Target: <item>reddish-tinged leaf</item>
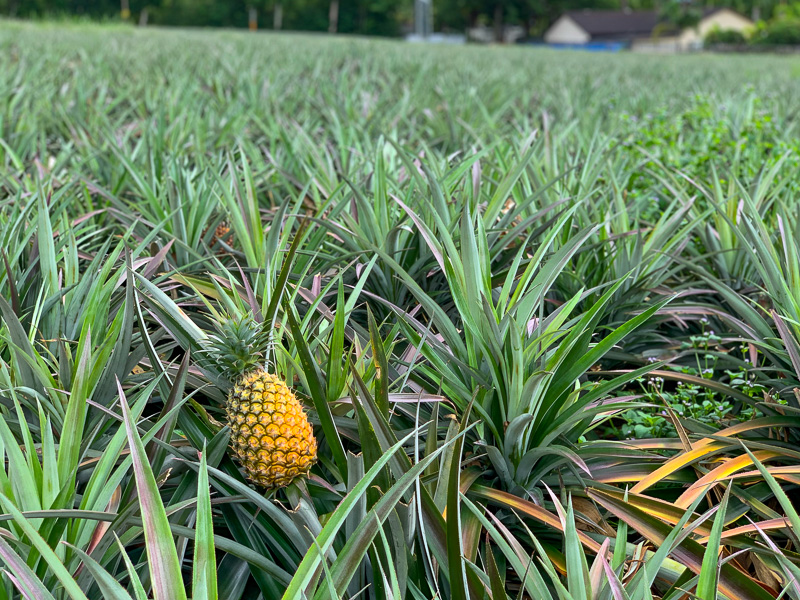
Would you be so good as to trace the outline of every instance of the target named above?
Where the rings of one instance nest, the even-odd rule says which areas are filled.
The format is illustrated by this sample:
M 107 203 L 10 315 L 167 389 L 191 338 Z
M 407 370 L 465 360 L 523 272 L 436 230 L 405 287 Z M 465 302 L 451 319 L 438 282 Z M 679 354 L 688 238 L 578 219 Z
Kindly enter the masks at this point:
M 588 493 L 591 498 L 621 519 L 658 547 L 662 544 L 671 531 L 670 526 L 639 509 L 599 490 L 589 488 Z M 719 591 L 736 600 L 772 600 L 772 596 L 748 576 L 735 568 L 729 562 L 720 566 Z M 669 553 L 678 561 L 699 576 L 705 551 L 704 547 L 690 539 L 685 539 Z
M 187 600 L 176 549 L 169 523 L 154 475 L 147 460 L 146 453 L 133 419 L 121 385 L 117 382 L 121 406 L 125 423 L 140 506 L 147 554 L 152 583 L 154 600 Z
M 563 532 L 563 526 L 558 516 L 528 501 L 506 492 L 477 485 L 473 485 L 469 490 L 468 495 L 483 499 L 519 512 L 554 528 Z M 579 530 L 578 535 L 583 545 L 594 552 L 599 552 L 601 545 L 583 532 Z
M 730 475 L 747 466 L 753 464 L 749 456 L 745 454 L 728 460 L 699 479 L 686 490 L 675 502 L 675 506 L 684 509 L 688 508 L 697 497 L 707 492 L 717 484 L 727 479 Z M 754 453 L 759 460 L 765 460 L 779 455 L 779 453 L 766 451 L 761 451 Z

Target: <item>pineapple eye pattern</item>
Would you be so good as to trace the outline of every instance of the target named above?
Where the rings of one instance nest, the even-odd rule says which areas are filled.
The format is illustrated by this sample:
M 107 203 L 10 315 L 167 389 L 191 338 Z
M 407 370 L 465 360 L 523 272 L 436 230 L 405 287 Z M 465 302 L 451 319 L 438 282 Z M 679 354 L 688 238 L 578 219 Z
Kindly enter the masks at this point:
M 283 381 L 260 367 L 243 376 L 230 392 L 227 404 L 228 423 L 232 431 L 231 442 L 232 450 L 243 466 L 248 477 L 253 481 L 267 488 L 285 487 L 298 477 L 307 475 L 316 458 L 317 444 L 312 428 L 302 406 L 293 393 Z

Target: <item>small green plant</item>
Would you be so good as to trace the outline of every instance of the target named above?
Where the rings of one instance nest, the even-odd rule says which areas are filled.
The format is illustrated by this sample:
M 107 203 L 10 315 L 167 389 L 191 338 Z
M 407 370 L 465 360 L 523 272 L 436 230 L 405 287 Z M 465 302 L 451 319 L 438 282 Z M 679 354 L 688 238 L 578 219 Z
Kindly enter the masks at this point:
M 709 320 L 704 317 L 699 320 L 702 332 L 690 336 L 681 346 L 682 350 L 691 352 L 695 359 L 695 365 L 673 366 L 668 364 L 665 370 L 675 374 L 673 380 L 668 382 L 661 376 L 638 377 L 642 399 L 649 403 L 650 407 L 632 409 L 621 415 L 621 423 L 610 428 L 609 435 L 619 435 L 627 439 L 678 437 L 675 420 L 687 419 L 716 428 L 721 428 L 736 422 L 743 422 L 764 415 L 755 405 L 763 400 L 781 403 L 785 401 L 771 395 L 766 387 L 756 379 L 751 362 L 752 346 L 739 344 L 737 348 L 741 355 L 737 369 L 719 369 L 719 363 L 724 349 L 720 347 L 721 339 L 713 330 L 708 328 Z M 740 393 L 752 400 L 752 404 L 743 404 L 741 400 L 704 385 L 701 380 L 713 381 L 724 380 L 730 390 Z M 647 362 L 657 362 L 651 356 Z M 681 375 L 689 376 L 681 379 Z

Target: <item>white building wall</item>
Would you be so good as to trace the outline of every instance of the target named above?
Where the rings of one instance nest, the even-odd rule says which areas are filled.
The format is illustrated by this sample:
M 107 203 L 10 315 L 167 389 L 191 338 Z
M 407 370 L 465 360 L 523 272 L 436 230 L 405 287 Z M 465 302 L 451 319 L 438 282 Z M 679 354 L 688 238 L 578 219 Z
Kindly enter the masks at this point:
M 701 20 L 695 28 L 688 28 L 682 32 L 680 38 L 682 49 L 690 49 L 702 46 L 702 42 L 704 38 L 712 29 L 717 28 L 724 30 L 733 30 L 743 32 L 753 26 L 753 22 L 733 11 L 726 9 L 722 9 Z
M 670 54 L 678 52 L 682 50 L 681 40 L 677 37 L 655 37 L 653 38 L 639 39 L 632 41 L 631 50 L 635 52 L 662 54 Z
M 563 15 L 545 32 L 544 39 L 547 43 L 560 44 L 583 44 L 589 42 L 591 36 L 568 16 Z

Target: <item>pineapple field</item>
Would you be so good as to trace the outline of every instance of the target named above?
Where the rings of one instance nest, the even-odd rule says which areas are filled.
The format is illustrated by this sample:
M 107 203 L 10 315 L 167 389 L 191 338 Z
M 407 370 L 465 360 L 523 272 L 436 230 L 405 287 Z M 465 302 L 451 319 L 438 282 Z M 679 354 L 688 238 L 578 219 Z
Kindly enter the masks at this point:
M 585 54 L 526 47 L 447 47 L 355 38 L 3 22 L 0 33 L 0 600 L 759 600 L 800 597 L 800 60 L 787 56 Z

